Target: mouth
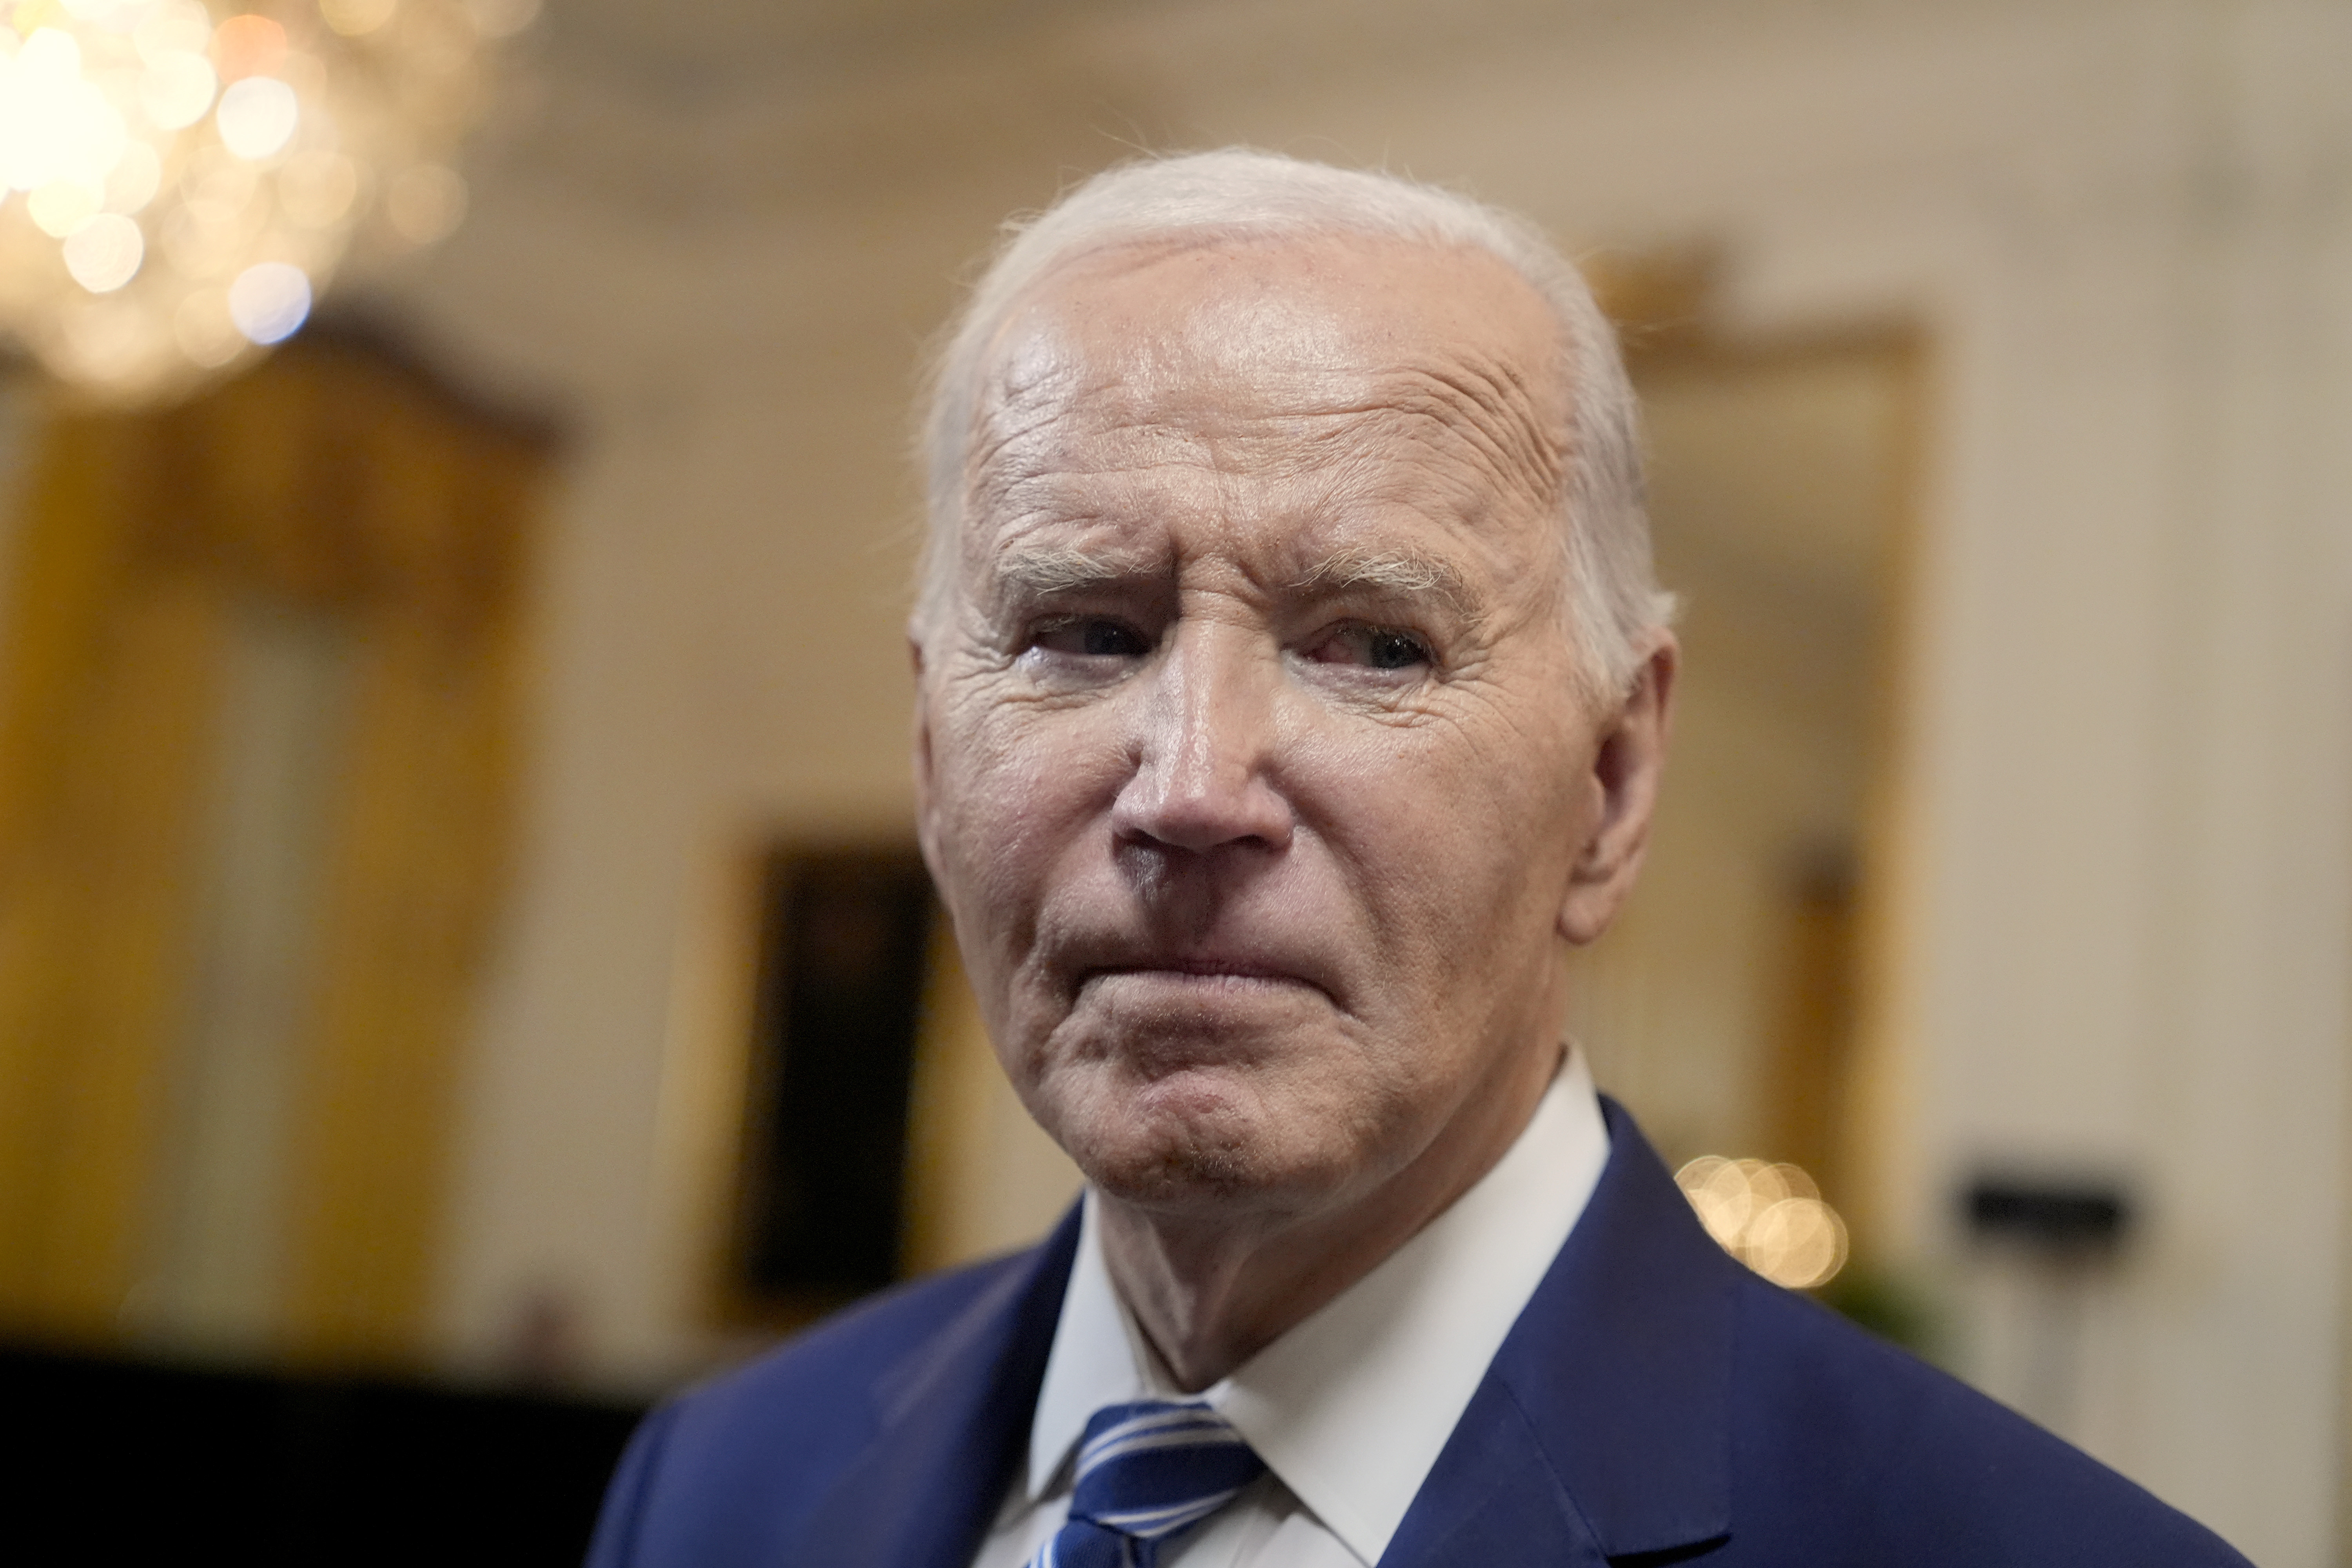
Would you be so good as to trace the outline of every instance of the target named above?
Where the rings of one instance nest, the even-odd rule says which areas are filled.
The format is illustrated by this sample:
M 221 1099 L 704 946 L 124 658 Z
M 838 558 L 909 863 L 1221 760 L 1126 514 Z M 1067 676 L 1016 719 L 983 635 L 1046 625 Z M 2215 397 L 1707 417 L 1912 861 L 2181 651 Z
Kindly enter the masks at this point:
M 1102 973 L 1163 973 L 1202 977 L 1228 977 L 1250 980 L 1283 981 L 1303 983 L 1299 976 L 1267 965 L 1245 962 L 1207 958 L 1178 958 L 1165 961 L 1104 966 Z
M 1171 956 L 1090 966 L 1079 973 L 1078 988 L 1082 993 L 1103 982 L 1129 982 L 1201 995 L 1279 990 L 1304 990 L 1330 1000 L 1330 994 L 1323 984 L 1296 971 L 1252 960 L 1198 956 Z

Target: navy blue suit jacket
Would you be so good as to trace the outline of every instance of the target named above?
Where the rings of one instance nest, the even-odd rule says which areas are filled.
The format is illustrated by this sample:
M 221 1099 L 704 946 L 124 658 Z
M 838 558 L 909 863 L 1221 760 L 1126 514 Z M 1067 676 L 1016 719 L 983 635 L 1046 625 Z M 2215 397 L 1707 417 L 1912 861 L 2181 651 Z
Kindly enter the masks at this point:
M 2242 1564 L 2243 1558 L 2194 1522 L 2012 1413 L 1745 1268 L 1716 1246 L 1622 1109 L 1605 1102 L 1612 1151 L 1587 1209 L 1500 1350 L 1382 1560 L 1382 1567 L 1705 1563 L 1710 1568 L 2078 1568 Z M 751 1365 L 673 1401 L 646 1419 L 611 1484 L 590 1568 L 966 1568 L 1021 1463 L 1077 1237 L 1074 1215 L 1033 1251 L 911 1285 L 849 1311 Z

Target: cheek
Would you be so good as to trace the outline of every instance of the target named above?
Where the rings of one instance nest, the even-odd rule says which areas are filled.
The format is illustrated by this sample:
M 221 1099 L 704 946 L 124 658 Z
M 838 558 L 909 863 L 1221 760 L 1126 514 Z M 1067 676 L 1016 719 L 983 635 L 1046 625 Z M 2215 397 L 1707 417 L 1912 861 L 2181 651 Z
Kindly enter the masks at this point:
M 1546 746 L 1520 744 L 1510 759 L 1497 762 L 1475 731 L 1448 720 L 1432 720 L 1415 727 L 1340 738 L 1326 747 L 1310 770 L 1319 804 L 1315 811 L 1363 910 L 1381 929 L 1397 990 L 1430 997 L 1462 996 L 1474 986 L 1430 984 L 1432 969 L 1468 977 L 1522 962 L 1532 946 L 1549 953 L 1553 905 L 1566 888 L 1577 836 L 1577 797 L 1567 779 L 1569 763 Z
M 942 871 L 951 885 L 944 890 L 963 934 L 978 946 L 1017 954 L 1034 932 L 1038 907 L 1093 839 L 1091 823 L 1105 812 L 1118 787 L 1117 755 L 1091 733 L 1090 715 L 1058 714 L 1000 702 L 983 709 L 977 722 L 943 728 L 939 745 L 947 764 L 938 776 L 936 811 Z

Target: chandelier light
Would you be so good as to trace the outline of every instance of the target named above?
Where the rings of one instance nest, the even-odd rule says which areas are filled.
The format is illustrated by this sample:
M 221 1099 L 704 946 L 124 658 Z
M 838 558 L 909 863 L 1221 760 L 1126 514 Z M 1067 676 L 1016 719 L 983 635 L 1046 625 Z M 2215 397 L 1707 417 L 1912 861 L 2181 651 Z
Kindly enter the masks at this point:
M 467 187 L 449 162 L 485 104 L 494 44 L 530 25 L 537 0 L 0 0 L 0 322 L 63 381 L 109 401 L 129 403 L 173 395 L 291 335 L 353 247 L 394 251 L 440 240 L 463 218 Z

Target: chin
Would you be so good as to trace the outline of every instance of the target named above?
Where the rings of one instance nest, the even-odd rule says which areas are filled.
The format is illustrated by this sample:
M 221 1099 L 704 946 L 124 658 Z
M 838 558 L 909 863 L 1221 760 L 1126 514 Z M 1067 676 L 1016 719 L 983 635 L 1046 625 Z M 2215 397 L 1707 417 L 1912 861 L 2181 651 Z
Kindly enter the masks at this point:
M 1183 1082 L 1191 1074 L 1125 1093 L 1069 1120 L 1062 1143 L 1098 1191 L 1125 1204 L 1166 1213 L 1199 1208 L 1230 1215 L 1235 1209 L 1309 1202 L 1349 1167 L 1343 1152 L 1301 1145 L 1298 1119 L 1282 1117 L 1227 1084 Z

